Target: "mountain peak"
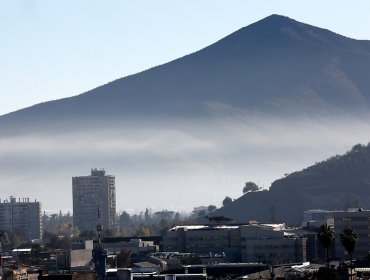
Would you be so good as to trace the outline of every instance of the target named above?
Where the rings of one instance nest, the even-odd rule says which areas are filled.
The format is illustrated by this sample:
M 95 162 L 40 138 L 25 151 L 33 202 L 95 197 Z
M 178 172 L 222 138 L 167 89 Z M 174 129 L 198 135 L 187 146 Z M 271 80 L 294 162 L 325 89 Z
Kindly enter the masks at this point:
M 2 118 L 0 122 L 4 119 L 30 120 L 30 115 L 42 120 L 47 118 L 63 119 L 67 116 L 73 118 L 107 116 L 121 117 L 165 116 L 207 116 L 223 112 L 218 105 L 216 110 L 214 104 L 220 104 L 222 108 L 231 108 L 232 112 L 258 112 L 271 115 L 284 115 L 311 116 L 341 114 L 345 112 L 356 115 L 360 112 L 370 112 L 370 105 L 369 83 L 366 75 L 370 70 L 369 61 L 370 47 L 369 43 L 349 39 L 327 30 L 306 24 L 282 15 L 273 14 L 261 20 L 238 30 L 215 43 L 197 52 L 135 75 L 125 77 L 75 97 L 37 105 Z
M 308 31 L 310 32 L 315 31 L 319 31 L 319 30 L 323 31 L 325 30 L 305 23 L 300 22 L 282 15 L 273 14 L 244 28 L 247 29 L 256 29 L 255 33 L 256 32 L 263 34 L 266 32 L 272 31 L 282 33 L 287 33 L 287 30 L 293 30 L 301 35 Z
M 232 46 L 234 50 L 238 48 L 240 49 L 245 48 L 258 50 L 270 47 L 267 51 L 273 49 L 288 50 L 286 49 L 299 48 L 304 49 L 313 48 L 317 51 L 319 49 L 341 49 L 352 48 L 353 40 L 335 33 L 326 29 L 321 28 L 297 21 L 286 16 L 275 14 L 273 14 L 258 21 L 240 29 L 219 41 L 213 45 L 217 48 L 220 48 Z
M 259 21 L 285 21 L 298 22 L 286 16 L 277 14 L 271 14 L 271 15 L 264 18 Z

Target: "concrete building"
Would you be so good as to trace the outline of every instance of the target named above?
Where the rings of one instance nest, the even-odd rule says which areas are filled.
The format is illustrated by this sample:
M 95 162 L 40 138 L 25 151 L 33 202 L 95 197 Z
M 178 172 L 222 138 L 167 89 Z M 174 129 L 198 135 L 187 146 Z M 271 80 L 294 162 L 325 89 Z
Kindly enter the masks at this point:
M 233 262 L 263 262 L 273 264 L 279 263 L 300 262 L 306 261 L 306 239 L 297 235 L 285 228 L 284 224 L 249 224 L 247 225 L 239 225 L 225 226 L 227 225 L 213 226 L 200 225 L 192 226 L 178 226 L 169 230 L 163 240 L 163 250 L 168 252 L 195 253 L 203 257 L 208 256 L 222 256 L 222 261 Z
M 284 224 L 253 224 L 240 227 L 241 245 L 241 258 L 243 261 L 254 262 L 261 262 L 271 264 L 299 262 L 306 262 L 306 246 L 307 238 L 303 238 L 296 235 L 293 231 L 286 229 Z
M 71 250 L 63 251 L 59 250 L 55 252 L 56 262 L 55 260 L 57 270 L 80 271 L 90 271 L 92 266 L 91 265 L 93 246 L 93 240 L 86 240 L 82 242 L 73 242 Z
M 131 239 L 128 241 L 120 241 L 120 238 L 116 238 L 112 237 L 113 238 L 107 238 L 103 241 L 102 246 L 103 248 L 107 250 L 109 254 L 118 254 L 122 251 L 130 252 L 132 257 L 138 256 L 138 257 L 142 256 L 146 256 L 159 250 L 157 245 L 155 245 L 153 241 L 145 241 L 139 238 L 135 238 Z M 109 239 L 111 241 L 106 241 Z
M 14 197 L 11 196 L 10 198 L 3 201 L 0 200 L 0 230 L 5 230 L 11 232 L 17 233 L 26 240 L 40 239 L 42 234 L 41 209 L 41 203 L 36 201 L 30 202 L 29 198 L 18 198 L 18 200 Z
M 353 258 L 363 257 L 367 255 L 370 251 L 370 210 L 365 210 L 361 208 L 353 208 L 355 209 L 341 210 L 335 210 L 331 211 L 325 210 L 308 210 L 304 212 L 304 223 L 308 223 L 315 220 L 317 225 L 326 223 L 331 220 L 331 222 L 334 228 L 335 236 L 335 243 L 334 247 L 335 253 L 335 257 L 344 260 L 346 260 L 348 257 L 347 253 L 343 247 L 340 242 L 340 234 L 346 226 L 352 227 L 357 234 L 358 234 L 358 238 L 355 249 L 353 253 Z
M 200 255 L 203 257 L 216 255 L 225 256 L 224 260 L 230 262 L 239 261 L 240 257 L 240 250 L 239 246 L 240 242 L 239 226 L 218 226 L 196 225 L 191 226 L 177 226 L 169 230 L 164 238 L 162 243 L 163 247 L 163 251 L 170 252 L 193 253 Z
M 72 178 L 73 198 L 73 223 L 81 232 L 85 230 L 96 230 L 97 225 L 101 224 L 103 230 L 111 229 L 112 230 L 116 230 L 116 202 L 115 181 L 115 177 L 111 175 L 106 175 L 104 170 L 91 169 L 91 175 L 87 176 L 78 176 Z

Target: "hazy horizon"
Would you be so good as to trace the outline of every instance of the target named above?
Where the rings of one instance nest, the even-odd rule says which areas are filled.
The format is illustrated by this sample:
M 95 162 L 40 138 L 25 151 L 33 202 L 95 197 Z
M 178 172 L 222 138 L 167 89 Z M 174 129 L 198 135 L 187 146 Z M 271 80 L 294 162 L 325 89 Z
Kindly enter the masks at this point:
M 370 123 L 347 120 L 275 120 L 267 118 L 249 119 L 225 118 L 211 121 L 162 123 L 140 124 L 117 123 L 114 130 L 102 127 L 78 132 L 61 132 L 46 135 L 42 133 L 1 137 L 0 153 L 1 157 L 0 166 L 3 190 L 2 201 L 12 195 L 16 197 L 27 197 L 41 201 L 44 210 L 72 209 L 72 177 L 90 175 L 90 168 L 104 168 L 109 175 L 116 175 L 117 211 L 127 210 L 137 212 L 150 208 L 154 210 L 164 209 L 191 212 L 193 207 L 213 204 L 220 207 L 225 196 L 236 198 L 242 195 L 242 189 L 245 181 L 254 181 L 267 190 L 274 180 L 281 178 L 285 174 L 300 170 L 337 154 L 343 154 L 357 143 L 367 144 L 370 130 Z

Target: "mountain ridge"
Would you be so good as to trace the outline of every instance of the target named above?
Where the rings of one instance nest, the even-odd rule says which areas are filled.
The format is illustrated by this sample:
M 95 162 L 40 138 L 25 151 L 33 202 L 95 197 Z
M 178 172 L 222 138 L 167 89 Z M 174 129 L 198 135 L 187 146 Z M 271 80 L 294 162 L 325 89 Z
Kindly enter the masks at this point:
M 76 96 L 45 102 L 1 116 L 0 123 L 6 123 L 8 119 L 23 121 L 39 121 L 46 116 L 55 122 L 65 119 L 111 117 L 123 118 L 138 117 L 186 117 L 191 116 L 208 117 L 212 108 L 208 104 L 218 103 L 230 106 L 236 110 L 257 111 L 280 115 L 301 114 L 309 116 L 331 114 L 369 112 L 370 86 L 364 73 L 370 72 L 370 42 L 351 39 L 324 29 L 305 24 L 283 16 L 273 15 L 238 30 L 205 48 L 172 61 L 123 78 L 118 79 Z M 351 69 L 356 73 L 349 73 Z

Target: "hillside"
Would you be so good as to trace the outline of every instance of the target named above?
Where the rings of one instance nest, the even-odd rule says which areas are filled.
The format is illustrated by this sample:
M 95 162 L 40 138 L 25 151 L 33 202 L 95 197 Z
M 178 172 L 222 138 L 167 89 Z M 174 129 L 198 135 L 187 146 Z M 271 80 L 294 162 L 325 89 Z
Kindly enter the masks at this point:
M 370 209 L 370 143 L 366 146 L 358 144 L 353 147 L 352 150 L 341 156 L 337 155 L 300 171 L 292 173 L 281 179 L 274 181 L 271 186 L 269 191 L 260 191 L 246 194 L 236 200 L 228 206 L 221 209 L 214 214 L 232 218 L 238 221 L 242 221 L 257 220 L 263 222 L 278 222 L 299 223 L 303 216 L 303 211 L 311 209 L 325 209 L 329 210 L 344 209 L 352 207 L 361 207 L 365 209 Z
M 244 116 L 259 114 L 275 117 L 289 117 L 293 116 L 314 118 L 338 115 L 362 115 L 369 113 L 370 95 L 370 83 L 367 75 L 370 71 L 370 42 L 351 39 L 320 28 L 301 23 L 284 16 L 273 15 L 237 31 L 215 43 L 197 52 L 137 74 L 119 79 L 77 96 L 38 104 L 0 117 L 0 125 L 4 128 L 10 126 L 16 130 L 26 127 L 48 128 L 63 123 L 68 130 L 76 126 L 76 122 L 84 124 L 100 120 L 106 122 L 142 118 L 188 118 L 209 117 L 240 114 Z

